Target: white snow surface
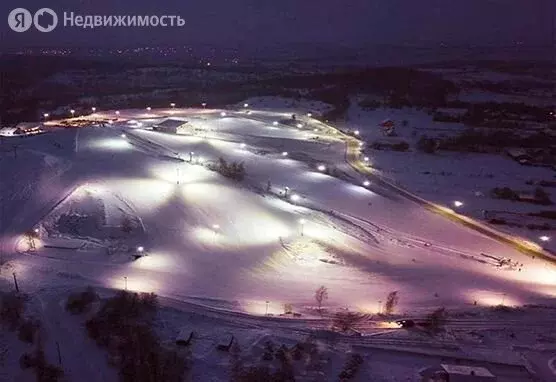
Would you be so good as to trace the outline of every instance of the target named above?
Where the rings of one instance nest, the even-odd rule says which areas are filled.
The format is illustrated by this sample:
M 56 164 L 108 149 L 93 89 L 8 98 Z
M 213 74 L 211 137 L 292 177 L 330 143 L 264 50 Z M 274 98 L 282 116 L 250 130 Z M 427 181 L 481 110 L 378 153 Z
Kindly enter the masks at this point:
M 553 299 L 556 288 L 555 265 L 525 255 L 501 243 L 430 212 L 375 185 L 361 187 L 363 178 L 344 163 L 344 143 L 312 128 L 323 126 L 303 118 L 304 128 L 272 124 L 285 116 L 267 111 L 254 111 L 249 115 L 229 111 L 221 118 L 219 110 L 171 109 L 151 111 L 121 110 L 120 121 L 107 127 L 57 130 L 23 141 L 16 160 L 8 150 L 1 155 L 3 180 L 3 198 L 12 201 L 3 217 L 2 246 L 21 282 L 31 289 L 89 284 L 122 289 L 126 281 L 129 290 L 147 291 L 181 299 L 197 297 L 213 301 L 224 301 L 235 309 L 263 315 L 268 300 L 270 312 L 280 312 L 285 302 L 301 308 L 314 306 L 314 290 L 323 284 L 329 291 L 328 308 L 346 307 L 374 313 L 390 291 L 399 290 L 401 311 L 427 311 L 437 306 L 498 305 L 503 299 L 506 304 L 544 303 Z M 169 115 L 198 121 L 199 127 L 190 134 L 174 135 L 150 131 L 148 125 Z M 220 158 L 244 162 L 247 172 L 246 180 L 238 184 L 205 167 Z M 82 217 L 79 233 L 55 229 L 62 213 Z M 41 228 L 36 251 L 28 251 L 22 233 L 35 227 Z M 315 168 L 319 163 L 345 172 L 343 180 L 322 173 Z M 70 240 L 81 240 L 84 245 L 49 245 L 47 236 Z M 494 258 L 509 258 L 523 269 L 497 267 Z M 279 196 L 286 187 L 301 198 L 295 205 Z M 132 220 L 133 232 L 124 235 L 119 228 L 124 215 Z M 145 246 L 147 256 L 131 262 L 138 246 Z M 127 119 L 143 120 L 142 128 L 130 128 Z M 99 216 L 103 224 L 89 225 L 87 216 Z M 43 171 L 29 170 L 42 163 L 47 165 Z M 112 111 L 92 116 L 116 116 Z M 190 152 L 195 152 L 193 163 L 189 163 Z M 61 147 L 52 146 L 53 141 L 61 142 Z M 271 192 L 266 192 L 269 180 Z

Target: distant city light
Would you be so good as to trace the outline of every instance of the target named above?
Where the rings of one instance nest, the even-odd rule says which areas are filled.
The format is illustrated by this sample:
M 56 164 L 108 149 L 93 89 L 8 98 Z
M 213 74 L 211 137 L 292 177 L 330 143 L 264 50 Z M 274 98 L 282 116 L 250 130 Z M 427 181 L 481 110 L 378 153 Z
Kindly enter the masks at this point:
M 75 110 L 73 109 L 71 109 L 70 112 L 72 115 L 72 117 L 75 113 Z
M 544 242 L 548 242 L 550 239 L 550 237 L 548 236 L 542 236 L 541 235 L 540 240 Z
M 240 147 L 243 149 L 246 148 L 247 145 L 245 143 L 241 143 Z
M 312 117 L 312 113 L 307 113 L 307 115 L 309 118 Z
M 279 123 L 276 121 L 274 121 L 273 124 L 275 126 L 277 126 Z
M 147 111 L 151 111 L 151 107 L 150 106 L 146 108 Z
M 48 118 L 49 117 L 49 113 L 44 113 L 43 116 L 44 118 Z
M 294 202 L 296 202 L 300 200 L 300 196 L 296 194 L 292 194 L 290 197 L 290 199 Z
M 141 253 L 144 252 L 144 248 L 143 246 L 139 246 L 138 248 L 137 246 L 137 252 Z
M 220 229 L 220 226 L 217 224 L 213 224 L 212 227 L 214 231 L 215 229 L 215 231 Z
M 248 103 L 244 103 L 243 107 L 245 108 L 249 107 L 249 104 Z
M 96 110 L 96 107 L 93 107 L 90 109 L 94 112 L 96 112 L 97 108 Z
M 370 185 L 370 181 L 366 180 L 363 182 L 363 184 L 366 188 L 367 187 Z
M 318 170 L 322 172 L 325 171 L 326 171 L 326 166 L 324 165 L 319 165 L 317 168 Z
M 459 207 L 463 206 L 463 202 L 459 201 L 454 201 L 454 203 L 453 203 L 455 207 Z
M 204 102 L 201 104 L 204 109 L 207 105 L 207 104 L 208 103 Z
M 306 222 L 306 220 L 304 219 L 299 219 L 299 223 L 302 225 L 304 225 Z
M 364 161 L 367 162 L 369 162 L 369 157 L 365 156 L 367 157 L 364 157 Z
M 116 111 L 115 114 L 118 115 L 120 114 L 120 111 Z
M 298 127 L 296 128 L 301 128 L 304 126 L 300 123 L 299 122 L 296 126 Z
M 288 152 L 284 151 L 283 153 L 282 151 L 282 156 L 285 156 L 283 157 L 288 156 Z
M 174 103 L 170 103 L 170 106 L 173 108 L 175 108 L 176 104 Z
M 225 117 L 226 116 L 226 112 L 222 112 L 220 113 L 221 117 Z
M 126 138 L 126 134 L 121 134 L 121 137 L 125 139 Z
M 360 131 L 359 130 L 355 130 L 354 133 L 355 135 L 359 135 L 360 133 Z

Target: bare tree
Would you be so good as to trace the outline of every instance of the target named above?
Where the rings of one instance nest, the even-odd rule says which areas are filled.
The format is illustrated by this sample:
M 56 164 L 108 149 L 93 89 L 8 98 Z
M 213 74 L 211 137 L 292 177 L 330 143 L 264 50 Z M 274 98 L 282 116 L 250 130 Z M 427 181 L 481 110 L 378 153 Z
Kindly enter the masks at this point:
M 285 304 L 284 305 L 284 314 L 292 314 L 293 311 L 293 307 L 291 303 L 287 303 Z
M 333 322 L 335 327 L 339 328 L 343 332 L 344 332 L 350 329 L 353 329 L 354 325 L 358 323 L 364 319 L 365 315 L 355 312 L 351 312 L 347 311 L 345 312 L 339 312 L 334 316 L 334 320 Z
M 399 301 L 398 291 L 393 291 L 388 294 L 387 299 L 385 303 L 385 307 L 384 312 L 387 315 L 392 315 Z
M 446 310 L 442 307 L 435 310 L 427 316 L 426 322 L 428 327 L 429 332 L 433 334 L 438 332 L 442 330 L 446 322 L 447 314 Z
M 122 219 L 121 225 L 121 229 L 124 233 L 128 233 L 132 232 L 133 229 L 131 220 L 130 219 L 127 215 L 124 215 Z
M 328 298 L 328 289 L 324 286 L 320 286 L 315 292 L 315 299 L 317 303 L 318 306 L 318 310 L 321 311 L 322 306 L 323 302 L 327 300 Z
M 38 239 L 38 233 L 33 230 L 29 230 L 24 233 L 24 236 L 27 241 L 27 242 L 29 249 L 34 250 L 36 249 L 35 240 L 36 239 Z

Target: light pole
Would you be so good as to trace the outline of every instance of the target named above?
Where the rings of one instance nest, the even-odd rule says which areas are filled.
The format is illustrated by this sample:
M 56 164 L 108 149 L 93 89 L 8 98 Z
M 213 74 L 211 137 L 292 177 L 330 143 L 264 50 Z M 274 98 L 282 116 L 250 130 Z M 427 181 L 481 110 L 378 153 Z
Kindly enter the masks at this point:
M 269 301 L 267 299 L 266 304 L 265 316 L 269 315 L 268 314 Z
M 290 189 L 287 185 L 284 190 L 284 197 L 286 198 L 288 197 L 288 193 Z
M 201 104 L 203 108 L 206 108 L 207 104 L 208 103 L 204 102 Z
M 70 112 L 72 116 L 73 117 L 75 113 L 75 110 L 73 109 L 71 109 Z
M 301 219 L 299 220 L 300 228 L 300 235 L 303 236 L 304 236 L 304 226 L 306 222 L 306 220 L 305 219 Z
M 192 163 L 194 154 L 195 154 L 192 150 L 189 154 L 190 158 L 189 157 L 189 162 Z
M 378 302 L 378 314 L 379 314 L 383 313 L 381 312 L 382 306 L 382 302 L 380 299 Z
M 179 165 L 176 169 L 177 173 L 177 185 L 181 184 L 180 183 L 180 178 L 179 169 Z
M 44 112 L 43 117 L 45 120 L 49 118 L 49 113 L 45 113 Z
M 220 228 L 221 227 L 217 224 L 215 224 L 211 227 L 213 228 L 214 236 L 214 240 L 216 240 L 216 238 L 218 231 Z
M 97 107 L 92 107 L 91 109 L 93 113 L 95 113 L 97 109 L 95 108 Z
M 125 285 L 125 289 L 127 292 L 127 278 L 128 277 L 124 276 L 124 285 L 125 283 L 124 287 Z
M 506 293 L 503 293 L 502 298 L 501 305 L 503 306 L 505 301 L 506 295 Z

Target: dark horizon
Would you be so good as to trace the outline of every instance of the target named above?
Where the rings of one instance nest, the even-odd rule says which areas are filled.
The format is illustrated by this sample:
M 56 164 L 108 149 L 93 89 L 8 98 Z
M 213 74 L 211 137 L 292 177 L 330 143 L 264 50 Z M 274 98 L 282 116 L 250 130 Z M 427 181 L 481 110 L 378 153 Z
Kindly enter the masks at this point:
M 122 1 L 58 0 L 55 5 L 36 0 L 8 0 L 1 5 L 5 20 L 12 9 L 22 7 L 34 12 L 42 7 L 50 7 L 59 14 L 58 28 L 46 34 L 32 29 L 26 32 L 18 33 L 10 30 L 6 21 L 2 22 L 0 45 L 1 50 L 34 47 L 95 47 L 112 48 L 146 46 L 162 46 L 205 45 L 243 49 L 253 49 L 296 44 L 325 45 L 336 48 L 351 48 L 386 45 L 401 46 L 483 46 L 507 47 L 520 46 L 552 46 L 554 41 L 553 18 L 555 5 L 550 0 L 537 0 L 532 3 L 519 0 L 483 0 L 449 1 L 425 0 L 418 3 L 408 0 L 392 0 L 387 3 L 367 0 L 353 0 L 347 3 L 343 0 L 311 0 L 301 3 L 296 0 L 269 1 L 237 0 L 231 2 L 218 0 L 194 1 L 167 0 L 163 3 L 139 0 L 132 4 Z M 63 11 L 83 15 L 179 15 L 186 20 L 185 27 L 120 28 L 108 27 L 91 29 L 59 27 L 63 22 Z

